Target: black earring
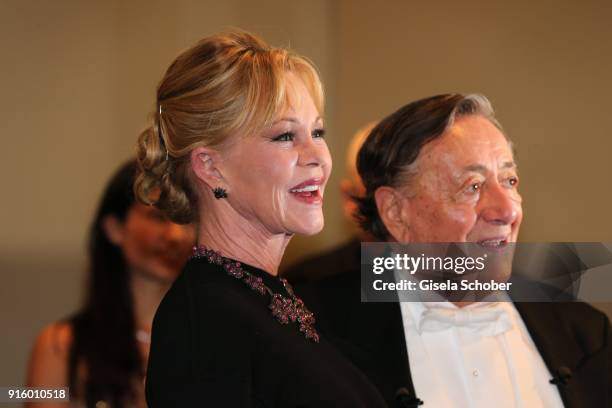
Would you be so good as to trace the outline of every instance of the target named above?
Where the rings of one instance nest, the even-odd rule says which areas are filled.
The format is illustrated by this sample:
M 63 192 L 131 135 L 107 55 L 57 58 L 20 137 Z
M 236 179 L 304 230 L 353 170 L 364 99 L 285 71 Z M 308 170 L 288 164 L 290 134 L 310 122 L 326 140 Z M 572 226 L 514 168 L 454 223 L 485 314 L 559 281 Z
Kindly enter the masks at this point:
M 217 187 L 213 189 L 213 192 L 216 199 L 227 198 L 227 194 L 226 190 L 220 187 Z

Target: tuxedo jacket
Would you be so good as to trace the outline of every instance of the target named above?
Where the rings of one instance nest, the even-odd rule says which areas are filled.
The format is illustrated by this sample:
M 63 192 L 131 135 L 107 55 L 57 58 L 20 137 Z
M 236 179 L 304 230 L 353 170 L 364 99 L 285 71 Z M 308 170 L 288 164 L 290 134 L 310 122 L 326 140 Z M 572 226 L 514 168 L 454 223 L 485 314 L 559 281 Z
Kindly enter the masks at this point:
M 298 288 L 304 300 L 315 313 L 318 328 L 332 340 L 336 347 L 357 365 L 378 388 L 390 407 L 417 407 L 419 401 L 414 389 L 409 363 L 410 351 L 406 349 L 406 345 L 399 303 L 361 303 L 360 287 L 359 256 L 349 258 L 349 254 L 355 255 L 359 250 L 359 242 L 353 241 L 340 249 L 303 263 L 290 272 L 288 276 L 299 276 L 308 270 L 314 271 L 332 267 L 337 274 L 312 282 L 299 284 Z M 605 314 L 584 303 L 578 302 L 561 303 L 514 303 L 552 376 L 550 380 L 557 385 L 564 405 L 571 408 L 594 407 L 610 407 L 610 392 L 612 388 L 612 356 L 610 323 Z M 339 256 L 333 252 L 344 254 Z

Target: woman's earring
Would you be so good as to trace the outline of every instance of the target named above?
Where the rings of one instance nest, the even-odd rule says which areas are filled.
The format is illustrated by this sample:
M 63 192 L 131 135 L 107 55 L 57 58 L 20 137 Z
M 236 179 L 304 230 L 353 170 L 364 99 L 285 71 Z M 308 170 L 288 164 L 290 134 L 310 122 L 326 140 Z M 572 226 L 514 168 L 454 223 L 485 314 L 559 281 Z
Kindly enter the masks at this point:
M 213 192 L 216 199 L 227 198 L 227 194 L 226 190 L 220 187 L 217 187 L 213 189 Z

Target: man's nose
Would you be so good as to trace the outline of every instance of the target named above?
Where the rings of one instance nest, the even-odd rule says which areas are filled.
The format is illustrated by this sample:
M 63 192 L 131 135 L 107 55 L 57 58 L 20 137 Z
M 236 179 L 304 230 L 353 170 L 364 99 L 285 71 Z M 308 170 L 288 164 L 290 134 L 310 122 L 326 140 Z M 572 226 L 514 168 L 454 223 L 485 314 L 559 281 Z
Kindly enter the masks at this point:
M 488 184 L 481 195 L 481 199 L 479 204 L 481 208 L 481 215 L 485 221 L 496 224 L 503 225 L 509 225 L 514 223 L 519 215 L 521 208 L 520 198 L 515 190 L 509 189 L 497 182 Z

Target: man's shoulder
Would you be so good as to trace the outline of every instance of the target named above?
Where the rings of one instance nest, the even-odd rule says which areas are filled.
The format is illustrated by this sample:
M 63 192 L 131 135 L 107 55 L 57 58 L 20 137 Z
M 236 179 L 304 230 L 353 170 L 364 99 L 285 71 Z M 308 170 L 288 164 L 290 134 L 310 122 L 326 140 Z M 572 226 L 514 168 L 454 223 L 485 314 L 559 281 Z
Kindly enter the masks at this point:
M 606 314 L 587 303 L 583 302 L 563 302 L 559 303 L 551 303 L 551 306 L 556 310 L 558 315 L 562 316 L 574 329 L 575 333 L 584 333 L 591 332 L 600 333 L 602 337 L 607 334 L 610 329 L 610 321 Z
M 538 309 L 546 308 L 557 316 L 562 320 L 570 324 L 582 326 L 605 326 L 605 324 L 609 324 L 609 320 L 606 314 L 587 303 L 578 301 L 572 302 L 547 302 L 537 303 L 533 302 L 523 303 L 516 303 L 523 310 L 529 312 Z
M 606 314 L 587 303 L 577 301 L 571 302 L 525 303 L 516 303 L 517 308 L 525 321 L 531 328 L 540 331 L 548 330 L 553 333 L 542 333 L 542 335 L 563 336 L 567 338 L 573 338 L 583 351 L 596 351 L 610 343 L 610 332 L 611 328 L 609 319 Z

